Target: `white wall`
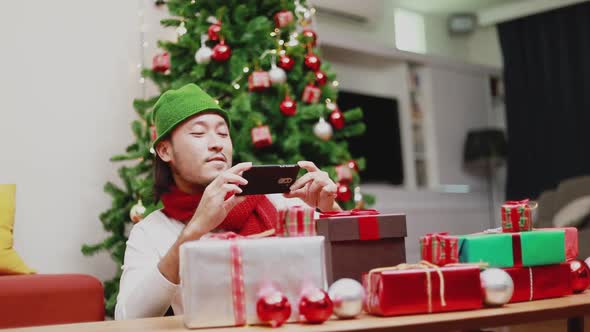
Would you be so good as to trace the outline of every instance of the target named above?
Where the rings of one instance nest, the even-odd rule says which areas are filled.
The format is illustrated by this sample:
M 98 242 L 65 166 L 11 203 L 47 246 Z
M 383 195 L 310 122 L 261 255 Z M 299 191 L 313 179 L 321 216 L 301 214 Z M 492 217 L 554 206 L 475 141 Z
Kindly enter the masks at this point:
M 0 116 L 0 183 L 17 183 L 17 205 L 15 231 L 15 247 L 29 265 L 43 273 L 79 272 L 92 274 L 101 278 L 112 277 L 116 267 L 107 254 L 88 259 L 80 253 L 81 244 L 99 241 L 105 236 L 97 216 L 111 205 L 110 197 L 103 193 L 102 188 L 107 179 L 117 181 L 116 166 L 108 160 L 114 154 L 122 151 L 132 139 L 129 123 L 135 118 L 131 100 L 140 93 L 135 65 L 139 60 L 138 2 L 113 0 L 93 1 L 59 0 L 39 1 L 11 1 L 0 4 L 0 37 L 2 41 L 0 85 L 1 101 Z

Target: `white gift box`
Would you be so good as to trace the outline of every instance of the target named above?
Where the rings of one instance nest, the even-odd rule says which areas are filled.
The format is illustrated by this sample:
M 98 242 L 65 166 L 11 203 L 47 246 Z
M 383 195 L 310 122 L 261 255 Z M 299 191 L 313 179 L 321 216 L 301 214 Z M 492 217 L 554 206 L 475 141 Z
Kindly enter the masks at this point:
M 180 246 L 180 267 L 181 289 L 184 312 L 184 324 L 190 328 L 236 326 L 236 310 L 234 294 L 235 281 L 232 277 L 233 262 L 232 243 L 239 248 L 244 290 L 244 305 L 245 323 L 249 325 L 263 323 L 257 318 L 256 307 L 259 292 L 262 287 L 271 283 L 286 295 L 291 305 L 292 312 L 288 322 L 299 321 L 298 306 L 303 286 L 314 285 L 325 290 L 327 287 L 324 252 L 324 238 L 320 236 L 308 237 L 225 240 L 209 239 L 189 242 Z

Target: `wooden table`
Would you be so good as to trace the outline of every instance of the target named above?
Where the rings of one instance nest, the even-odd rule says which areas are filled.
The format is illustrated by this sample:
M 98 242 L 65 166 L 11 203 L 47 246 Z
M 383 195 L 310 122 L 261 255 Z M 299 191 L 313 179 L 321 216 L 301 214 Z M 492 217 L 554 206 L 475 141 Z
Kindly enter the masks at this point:
M 362 331 L 432 331 L 469 330 L 561 319 L 568 319 L 568 330 L 577 332 L 584 330 L 584 316 L 590 316 L 590 290 L 585 293 L 561 298 L 513 304 L 498 308 L 446 313 L 404 316 L 384 318 L 380 317 L 364 316 L 354 320 L 332 320 L 320 325 L 287 324 L 275 331 L 294 332 L 298 331 L 311 332 Z M 47 326 L 42 327 L 4 330 L 2 332 L 14 331 L 25 332 L 47 331 L 51 332 L 86 331 L 94 332 L 125 331 L 187 331 L 183 324 L 181 316 L 152 318 L 123 321 L 111 321 L 91 323 Z M 248 327 L 230 328 L 200 329 L 194 331 L 229 332 L 272 331 L 267 327 Z

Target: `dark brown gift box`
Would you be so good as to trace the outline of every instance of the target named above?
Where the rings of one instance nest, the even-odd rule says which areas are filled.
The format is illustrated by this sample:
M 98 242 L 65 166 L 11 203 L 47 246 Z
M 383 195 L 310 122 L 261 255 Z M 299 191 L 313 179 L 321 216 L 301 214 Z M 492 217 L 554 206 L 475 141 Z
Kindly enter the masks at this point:
M 406 228 L 406 214 L 378 214 L 369 216 L 365 215 L 335 216 L 318 219 L 316 223 L 317 235 L 324 236 L 326 241 L 325 245 L 326 255 L 327 274 L 329 285 L 341 278 L 351 278 L 361 282 L 361 275 L 374 268 L 392 266 L 406 262 L 405 246 Z M 360 226 L 369 226 L 369 231 L 378 234 L 378 239 L 362 239 Z M 368 217 L 373 219 L 373 223 L 362 225 L 367 220 L 361 220 Z

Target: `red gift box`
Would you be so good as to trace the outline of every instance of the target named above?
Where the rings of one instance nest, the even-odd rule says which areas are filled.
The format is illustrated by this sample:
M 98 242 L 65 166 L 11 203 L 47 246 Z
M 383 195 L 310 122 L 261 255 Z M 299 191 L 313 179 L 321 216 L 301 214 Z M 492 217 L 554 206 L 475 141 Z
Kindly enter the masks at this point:
M 560 264 L 532 267 L 517 267 L 504 269 L 512 278 L 514 285 L 514 292 L 510 302 L 520 302 L 559 297 L 571 294 L 572 293 L 570 269 L 569 262 Z
M 502 232 L 514 232 L 531 231 L 533 227 L 532 212 L 537 207 L 537 203 L 526 199 L 519 201 L 508 201 L 503 204 L 501 208 L 502 222 Z
M 282 28 L 287 26 L 293 22 L 294 18 L 293 13 L 290 11 L 286 10 L 282 10 L 275 14 L 274 18 L 276 27 L 278 28 Z
M 370 272 L 363 277 L 367 295 L 367 301 L 365 306 L 368 313 L 381 316 L 392 316 L 423 313 L 444 312 L 462 310 L 477 309 L 482 307 L 483 297 L 480 276 L 480 267 L 476 265 L 468 265 L 448 267 L 437 267 L 427 263 L 418 264 L 402 264 L 392 268 L 377 269 Z
M 302 100 L 306 103 L 311 104 L 317 103 L 319 100 L 321 96 L 321 90 L 317 87 L 311 84 L 309 84 L 305 86 L 302 96 Z
M 443 233 L 430 233 L 420 238 L 420 250 L 422 259 L 436 265 L 442 266 L 448 264 L 459 263 L 458 246 L 458 237 L 454 236 L 449 236 L 447 232 Z
M 255 92 L 263 91 L 271 86 L 271 83 L 269 73 L 265 71 L 260 70 L 256 70 L 258 71 L 255 71 L 250 75 L 248 79 L 248 83 L 249 91 L 257 91 Z
M 266 125 L 262 126 L 259 126 L 252 128 L 251 135 L 253 144 L 258 148 L 264 147 L 272 144 L 272 136 L 271 136 L 269 127 Z

